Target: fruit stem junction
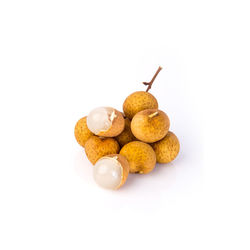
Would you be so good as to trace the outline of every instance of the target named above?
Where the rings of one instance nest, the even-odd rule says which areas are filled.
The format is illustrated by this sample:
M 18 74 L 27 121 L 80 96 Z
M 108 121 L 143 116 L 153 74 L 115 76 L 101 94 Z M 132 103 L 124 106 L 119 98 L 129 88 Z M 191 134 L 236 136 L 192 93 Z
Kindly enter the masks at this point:
M 157 76 L 162 69 L 162 68 L 163 67 L 159 66 L 158 70 L 157 70 L 152 79 L 150 82 L 143 82 L 143 84 L 148 86 L 146 92 L 148 92 L 151 88 L 154 81 Z
M 153 113 L 148 116 L 150 118 L 152 118 L 158 115 L 158 111 L 157 111 Z

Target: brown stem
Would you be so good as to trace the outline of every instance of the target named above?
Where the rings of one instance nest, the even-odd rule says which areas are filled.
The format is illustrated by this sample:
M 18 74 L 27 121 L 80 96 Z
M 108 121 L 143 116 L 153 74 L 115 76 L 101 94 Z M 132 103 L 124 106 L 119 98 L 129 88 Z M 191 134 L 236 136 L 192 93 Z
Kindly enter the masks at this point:
M 158 115 L 158 111 L 157 111 L 153 113 L 148 116 L 150 118 L 152 118 Z
M 148 85 L 148 87 L 146 91 L 147 92 L 150 90 L 155 79 L 161 70 L 162 68 L 163 67 L 159 66 L 158 70 L 157 70 L 152 79 L 150 82 L 143 82 L 144 85 Z

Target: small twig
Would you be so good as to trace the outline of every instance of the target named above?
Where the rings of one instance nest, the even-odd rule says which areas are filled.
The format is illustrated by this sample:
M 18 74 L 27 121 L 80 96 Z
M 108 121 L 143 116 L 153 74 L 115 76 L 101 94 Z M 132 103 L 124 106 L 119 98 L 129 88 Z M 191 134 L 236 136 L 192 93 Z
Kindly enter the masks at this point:
M 150 118 L 152 118 L 158 115 L 159 114 L 157 110 L 156 112 L 153 113 L 148 116 Z
M 150 90 L 155 79 L 161 70 L 162 68 L 163 67 L 159 66 L 158 70 L 157 70 L 152 79 L 150 82 L 143 82 L 143 84 L 148 86 L 147 90 L 145 91 L 148 92 Z

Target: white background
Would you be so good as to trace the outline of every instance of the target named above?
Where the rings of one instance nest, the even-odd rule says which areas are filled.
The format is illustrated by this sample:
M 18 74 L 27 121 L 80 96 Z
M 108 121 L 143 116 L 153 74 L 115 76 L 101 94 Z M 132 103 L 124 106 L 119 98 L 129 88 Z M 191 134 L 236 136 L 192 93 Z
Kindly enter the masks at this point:
M 1 0 L 0 5 L 0 153 L 0 249 L 177 249 L 250 249 L 249 238 L 249 192 L 250 188 L 249 137 L 250 36 L 249 32 L 250 16 L 249 1 L 197 0 L 155 1 L 64 1 L 60 0 L 24 1 Z M 153 172 L 147 175 L 130 175 L 125 186 L 117 191 L 108 191 L 97 187 L 92 178 L 92 167 L 86 158 L 83 150 L 76 142 L 73 134 L 75 122 L 97 106 L 112 106 L 121 110 L 124 99 L 132 92 L 145 89 L 141 82 L 150 80 L 159 65 L 163 67 L 150 92 L 157 97 L 161 109 L 169 115 L 172 129 L 181 141 L 181 151 L 178 158 L 167 166 L 157 166 Z

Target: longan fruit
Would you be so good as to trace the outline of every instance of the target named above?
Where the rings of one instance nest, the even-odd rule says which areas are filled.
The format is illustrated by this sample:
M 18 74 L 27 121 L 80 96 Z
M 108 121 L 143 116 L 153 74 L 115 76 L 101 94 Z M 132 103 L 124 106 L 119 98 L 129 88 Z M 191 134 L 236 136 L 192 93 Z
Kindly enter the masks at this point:
M 123 104 L 123 109 L 125 116 L 131 119 L 133 118 L 135 114 L 143 110 L 148 109 L 157 109 L 158 107 L 158 103 L 156 98 L 150 93 L 143 91 L 138 91 L 129 95 L 126 99 Z
M 88 129 L 87 124 L 86 120 L 88 118 L 85 116 L 78 121 L 75 126 L 74 133 L 76 139 L 80 146 L 81 145 L 83 147 L 88 139 L 93 135 L 95 135 Z
M 163 111 L 156 109 L 149 109 L 141 111 L 134 116 L 131 123 L 131 128 L 132 132 L 136 138 L 144 142 L 151 143 L 155 142 L 162 139 L 167 133 L 169 129 L 170 125 L 170 122 L 168 117 Z
M 92 164 L 95 164 L 101 157 L 112 154 L 116 154 L 119 152 L 120 148 L 120 147 L 117 141 L 113 138 L 100 138 L 96 136 L 92 136 L 86 141 L 85 146 L 85 152 L 87 156 L 87 157 Z
M 180 145 L 179 141 L 177 137 L 173 132 L 169 131 L 165 137 L 161 140 L 151 144 L 156 154 L 156 158 L 158 163 L 168 163 L 172 161 L 176 158 L 178 154 L 180 149 Z
M 152 147 L 149 145 L 143 142 L 138 141 L 134 141 L 127 144 L 121 149 L 120 154 L 126 157 L 129 163 L 130 171 L 130 173 L 135 173 L 146 174 L 150 172 L 154 169 L 156 162 L 156 156 L 154 151 Z
M 87 117 L 87 125 L 90 131 L 94 133 L 96 135 L 104 137 L 113 137 L 117 136 L 124 130 L 125 122 L 122 113 L 113 108 L 109 107 L 100 107 L 91 111 Z
M 113 189 L 117 189 L 119 188 L 125 183 L 129 173 L 129 164 L 126 158 L 123 156 L 119 154 L 111 154 L 113 155 L 108 155 L 103 157 L 98 160 L 94 166 L 94 170 L 93 172 L 94 178 L 97 184 L 104 188 Z

